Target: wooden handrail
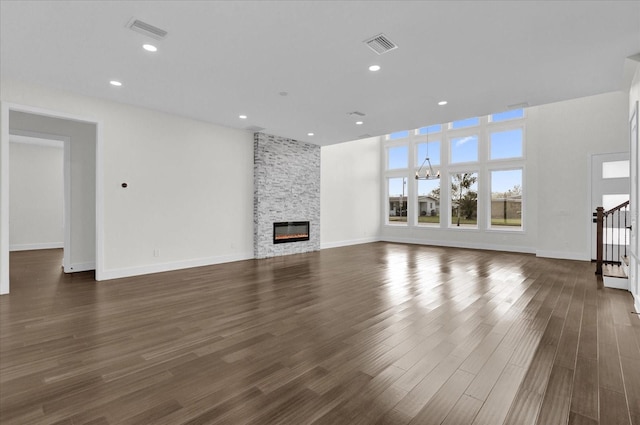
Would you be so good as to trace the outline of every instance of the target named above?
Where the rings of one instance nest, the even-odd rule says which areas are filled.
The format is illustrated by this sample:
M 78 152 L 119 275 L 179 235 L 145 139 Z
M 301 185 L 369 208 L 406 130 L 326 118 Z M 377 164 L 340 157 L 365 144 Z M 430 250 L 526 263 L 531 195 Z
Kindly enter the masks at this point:
M 604 222 L 605 218 L 629 206 L 629 201 L 626 201 L 606 211 L 601 207 L 596 207 L 596 223 L 597 227 L 596 232 L 596 269 L 595 274 L 602 276 L 604 237 L 603 239 Z
M 619 205 L 610 209 L 610 210 L 603 212 L 604 216 L 610 215 L 616 211 L 618 211 L 623 208 L 628 206 L 630 202 L 631 201 L 627 200 Z M 598 207 L 601 208 L 603 207 Z

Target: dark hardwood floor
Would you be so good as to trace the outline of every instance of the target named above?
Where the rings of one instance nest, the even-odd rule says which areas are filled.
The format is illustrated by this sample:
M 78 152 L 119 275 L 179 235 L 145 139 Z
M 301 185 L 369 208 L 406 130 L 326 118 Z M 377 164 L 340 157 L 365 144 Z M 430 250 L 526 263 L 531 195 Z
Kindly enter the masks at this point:
M 60 250 L 11 253 L 11 294 L 0 298 L 0 423 L 7 424 L 405 424 L 490 425 L 617 424 L 640 425 L 640 320 L 632 313 L 632 297 L 628 292 L 598 288 L 593 264 L 540 258 L 531 255 L 382 243 L 376 243 L 263 260 L 254 260 L 96 283 L 91 273 L 62 274 Z

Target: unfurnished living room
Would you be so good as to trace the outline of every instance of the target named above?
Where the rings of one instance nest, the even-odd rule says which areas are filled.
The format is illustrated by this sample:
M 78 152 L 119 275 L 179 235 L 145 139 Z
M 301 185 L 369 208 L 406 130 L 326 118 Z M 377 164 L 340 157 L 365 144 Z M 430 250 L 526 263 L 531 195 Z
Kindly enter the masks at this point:
M 0 0 L 0 424 L 253 424 L 640 425 L 640 343 L 638 133 L 640 90 L 640 1 L 212 1 Z

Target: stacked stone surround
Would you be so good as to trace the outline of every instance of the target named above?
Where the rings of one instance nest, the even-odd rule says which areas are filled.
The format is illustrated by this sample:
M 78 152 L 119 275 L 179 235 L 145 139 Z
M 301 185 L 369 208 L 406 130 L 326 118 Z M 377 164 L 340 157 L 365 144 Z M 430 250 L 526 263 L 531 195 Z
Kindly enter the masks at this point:
M 254 258 L 263 258 L 315 251 L 320 250 L 320 146 L 262 133 L 255 133 L 254 140 Z M 273 244 L 273 222 L 310 221 L 310 240 L 289 243 Z

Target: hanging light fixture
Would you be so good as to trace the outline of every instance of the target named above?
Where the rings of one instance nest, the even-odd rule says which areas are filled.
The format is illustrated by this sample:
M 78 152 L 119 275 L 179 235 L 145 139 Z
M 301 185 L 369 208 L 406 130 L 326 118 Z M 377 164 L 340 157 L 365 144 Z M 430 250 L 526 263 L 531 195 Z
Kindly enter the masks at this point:
M 426 148 L 427 150 L 425 159 L 416 173 L 415 178 L 417 180 L 434 180 L 440 178 L 440 171 L 434 172 L 432 165 L 430 161 L 428 150 L 428 146 L 429 140 L 428 142 L 429 131 L 427 127 L 427 137 Z

